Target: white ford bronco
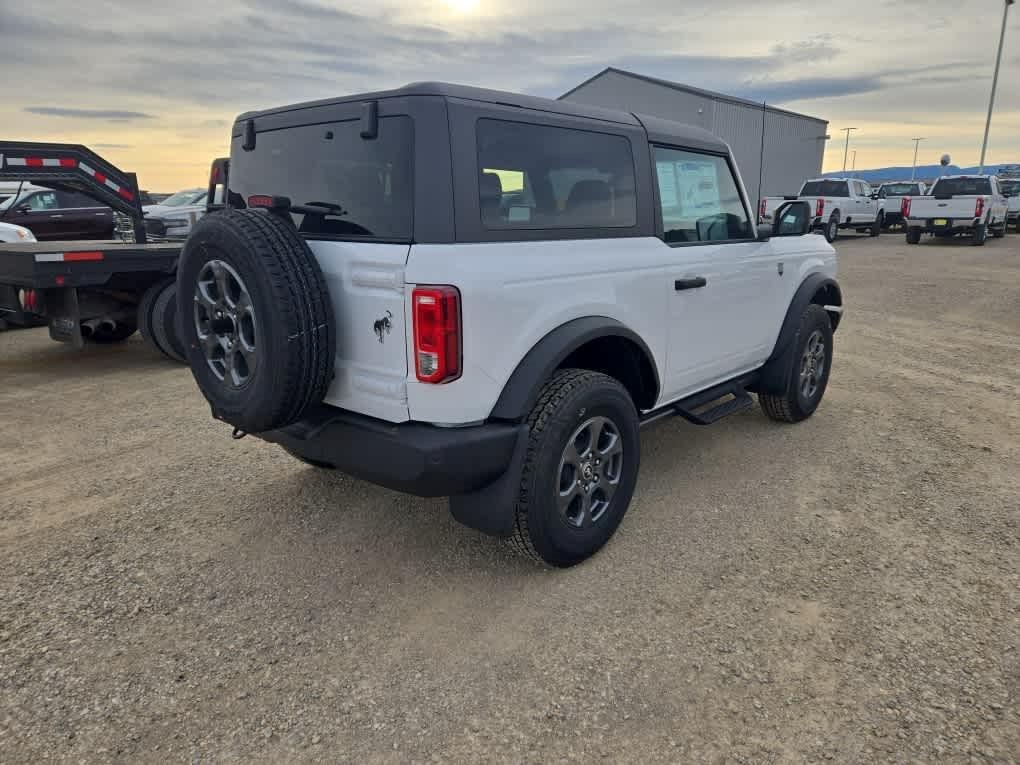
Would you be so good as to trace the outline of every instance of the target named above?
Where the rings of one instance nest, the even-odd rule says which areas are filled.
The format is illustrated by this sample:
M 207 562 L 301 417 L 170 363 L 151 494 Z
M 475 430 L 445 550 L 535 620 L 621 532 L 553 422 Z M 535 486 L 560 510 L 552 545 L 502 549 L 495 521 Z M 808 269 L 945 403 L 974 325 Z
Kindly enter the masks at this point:
M 574 565 L 601 549 L 621 522 L 638 482 L 641 426 L 673 414 L 704 425 L 751 405 L 756 392 L 766 416 L 789 423 L 812 415 L 826 389 L 842 307 L 834 250 L 822 237 L 808 236 L 813 210 L 796 200 L 777 210 L 775 229 L 759 226 L 726 143 L 703 130 L 651 117 L 462 86 L 428 83 L 393 90 L 244 114 L 233 125 L 226 209 L 201 218 L 185 244 L 178 270 L 178 313 L 190 367 L 216 418 L 280 446 L 305 462 L 422 496 L 448 496 L 455 519 L 495 536 L 515 538 L 523 551 L 557 567 Z

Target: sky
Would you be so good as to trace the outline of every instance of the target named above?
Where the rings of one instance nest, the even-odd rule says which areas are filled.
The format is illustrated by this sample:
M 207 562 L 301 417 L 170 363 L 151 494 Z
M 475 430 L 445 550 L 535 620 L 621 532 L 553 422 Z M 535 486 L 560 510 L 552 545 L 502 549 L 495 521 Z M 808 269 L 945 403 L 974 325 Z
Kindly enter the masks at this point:
M 857 127 L 850 143 L 859 169 L 911 164 L 914 137 L 923 137 L 918 164 L 933 164 L 945 152 L 961 167 L 978 163 L 1004 0 L 857 0 L 830 4 L 783 0 L 714 0 L 710 2 L 602 0 L 434 0 L 382 0 L 360 4 L 310 0 L 174 0 L 153 4 L 119 0 L 0 0 L 0 48 L 5 74 L 0 116 L 4 139 L 85 143 L 125 170 L 137 171 L 142 188 L 163 192 L 204 184 L 211 159 L 227 153 L 231 121 L 243 111 L 393 87 L 420 80 L 442 80 L 555 98 L 608 65 L 756 100 L 830 120 L 824 171 L 843 167 L 843 127 Z M 1020 162 L 1020 7 L 1011 9 L 987 162 Z

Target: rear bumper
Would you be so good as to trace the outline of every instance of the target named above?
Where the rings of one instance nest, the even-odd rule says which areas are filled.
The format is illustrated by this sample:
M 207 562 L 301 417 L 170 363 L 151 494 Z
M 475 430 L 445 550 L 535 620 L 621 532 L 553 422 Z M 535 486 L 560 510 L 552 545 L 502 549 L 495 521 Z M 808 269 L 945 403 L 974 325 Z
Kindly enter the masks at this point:
M 394 424 L 323 405 L 306 419 L 280 430 L 257 434 L 263 439 L 280 445 L 305 459 L 325 463 L 353 476 L 399 491 L 425 497 L 451 496 L 470 493 L 489 485 L 505 473 L 511 462 L 520 433 L 526 426 L 497 423 L 489 423 L 467 427 L 445 428 L 414 422 Z
M 919 228 L 923 231 L 929 233 L 955 231 L 968 231 L 974 228 L 979 223 L 979 219 L 975 218 L 939 218 L 919 219 L 911 218 L 906 221 L 906 225 L 910 228 Z M 945 221 L 945 223 L 936 225 L 936 221 Z

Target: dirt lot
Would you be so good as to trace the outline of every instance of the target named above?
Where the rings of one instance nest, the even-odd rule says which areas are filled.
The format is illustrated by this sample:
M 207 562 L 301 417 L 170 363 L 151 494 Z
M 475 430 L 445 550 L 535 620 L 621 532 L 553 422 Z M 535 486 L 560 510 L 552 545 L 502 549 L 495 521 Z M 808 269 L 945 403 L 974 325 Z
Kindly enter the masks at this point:
M 930 762 L 1017 762 L 1020 745 L 1020 235 L 973 249 L 964 243 L 908 247 L 893 235 L 838 243 L 848 315 L 836 336 L 837 357 L 827 397 L 814 418 L 798 426 L 773 425 L 755 408 L 705 430 L 674 420 L 645 431 L 640 486 L 620 533 L 598 557 L 570 571 L 543 571 L 450 519 L 443 502 L 412 498 L 302 465 L 254 437 L 234 443 L 227 427 L 212 420 L 187 371 L 150 353 L 139 340 L 80 353 L 48 341 L 45 329 L 0 333 L 0 762 L 91 761 L 555 762 L 600 759 L 619 762 Z

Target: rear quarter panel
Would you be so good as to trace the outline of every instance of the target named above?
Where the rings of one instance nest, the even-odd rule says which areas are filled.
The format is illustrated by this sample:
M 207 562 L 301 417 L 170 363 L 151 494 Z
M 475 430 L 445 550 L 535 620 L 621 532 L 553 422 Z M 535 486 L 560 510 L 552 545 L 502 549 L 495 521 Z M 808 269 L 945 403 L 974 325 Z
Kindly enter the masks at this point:
M 664 322 L 670 275 L 665 251 L 670 249 L 653 236 L 631 238 L 459 244 L 413 245 L 407 266 L 408 293 L 415 284 L 450 284 L 460 289 L 462 305 L 463 371 L 461 378 L 443 386 L 418 383 L 412 369 L 408 376 L 408 405 L 412 420 L 451 424 L 481 421 L 488 417 L 506 382 L 526 353 L 544 336 L 567 321 L 588 316 L 605 316 L 615 319 L 641 336 L 652 352 L 661 380 L 666 376 L 663 367 L 667 337 Z M 413 358 L 412 340 L 408 336 L 408 358 Z

